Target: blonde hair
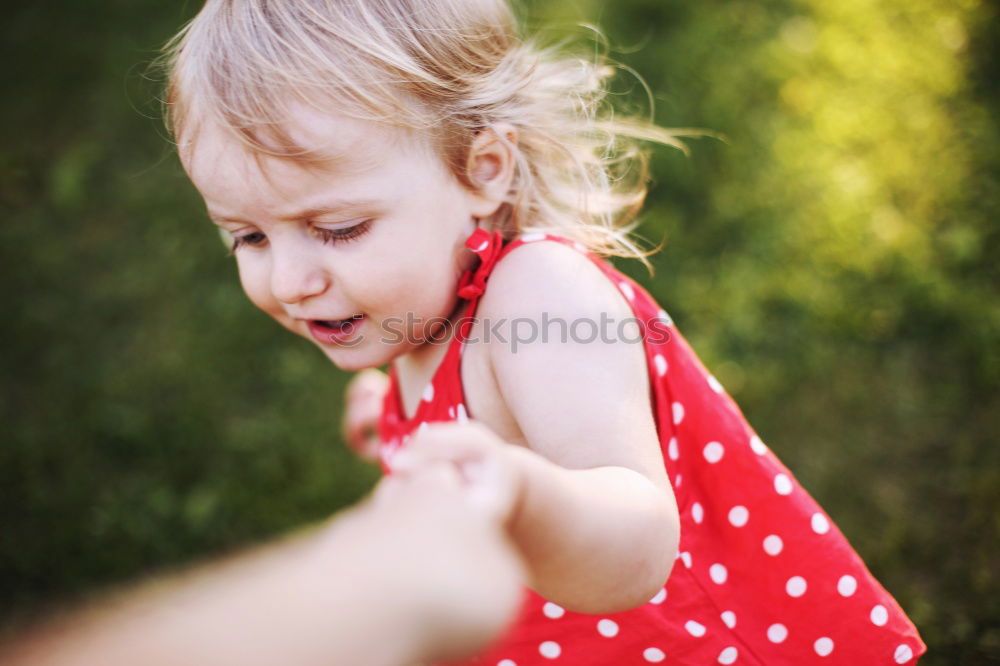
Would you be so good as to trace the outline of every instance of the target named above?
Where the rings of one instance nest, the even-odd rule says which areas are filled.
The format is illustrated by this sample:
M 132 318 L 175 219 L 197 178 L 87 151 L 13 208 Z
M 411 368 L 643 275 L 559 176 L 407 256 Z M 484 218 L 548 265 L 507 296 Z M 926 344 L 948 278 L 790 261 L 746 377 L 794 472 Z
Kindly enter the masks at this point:
M 488 223 L 508 238 L 523 232 L 551 232 L 580 242 L 599 255 L 638 258 L 650 269 L 645 252 L 629 237 L 648 189 L 648 153 L 639 142 L 652 141 L 685 149 L 676 136 L 697 134 L 690 130 L 666 130 L 641 117 L 616 117 L 608 99 L 608 82 L 616 71 L 603 56 L 574 57 L 518 37 L 515 18 L 505 0 L 207 0 L 205 6 L 164 48 L 162 61 L 168 72 L 165 106 L 166 125 L 175 139 L 196 134 L 198 125 L 208 118 L 230 129 L 255 155 L 268 154 L 306 163 L 318 158 L 294 144 L 284 124 L 290 103 L 306 103 L 316 108 L 431 133 L 440 155 L 462 184 L 474 188 L 467 172 L 467 155 L 474 134 L 502 121 L 517 128 L 516 171 L 507 201 Z

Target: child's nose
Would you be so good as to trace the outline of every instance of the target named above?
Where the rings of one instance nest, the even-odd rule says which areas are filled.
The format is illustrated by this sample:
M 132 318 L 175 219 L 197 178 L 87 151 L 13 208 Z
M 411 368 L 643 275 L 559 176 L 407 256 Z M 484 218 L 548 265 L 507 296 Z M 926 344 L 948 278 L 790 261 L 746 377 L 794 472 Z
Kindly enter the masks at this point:
M 276 299 L 287 304 L 297 303 L 306 298 L 323 293 L 330 285 L 330 276 L 318 255 L 307 247 L 302 247 L 297 244 L 278 247 L 276 243 L 272 251 L 271 292 Z

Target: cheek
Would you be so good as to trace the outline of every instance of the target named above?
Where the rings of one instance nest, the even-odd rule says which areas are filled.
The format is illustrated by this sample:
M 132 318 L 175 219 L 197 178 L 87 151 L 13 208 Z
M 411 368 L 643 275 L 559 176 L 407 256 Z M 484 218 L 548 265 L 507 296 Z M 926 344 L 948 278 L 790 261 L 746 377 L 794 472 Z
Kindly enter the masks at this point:
M 372 275 L 366 286 L 365 301 L 384 316 L 405 317 L 409 314 L 421 320 L 448 314 L 453 306 L 453 297 L 458 287 L 453 268 L 444 257 L 427 254 L 414 254 L 391 264 L 384 264 L 376 275 Z
M 271 302 L 268 273 L 266 268 L 261 261 L 253 261 L 244 257 L 237 260 L 240 283 L 249 300 L 262 310 L 269 311 L 271 307 Z

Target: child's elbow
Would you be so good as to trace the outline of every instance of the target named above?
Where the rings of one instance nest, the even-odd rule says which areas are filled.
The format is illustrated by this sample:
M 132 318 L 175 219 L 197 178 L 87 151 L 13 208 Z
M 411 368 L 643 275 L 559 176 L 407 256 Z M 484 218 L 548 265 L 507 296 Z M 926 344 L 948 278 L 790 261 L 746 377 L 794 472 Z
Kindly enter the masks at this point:
M 647 603 L 661 594 L 678 559 L 680 530 L 680 521 L 674 501 L 671 497 L 660 509 L 655 522 L 655 528 L 650 531 L 658 537 L 651 540 L 644 552 L 644 558 L 634 569 L 633 585 L 629 586 L 630 592 L 624 599 L 620 600 L 623 610 L 632 609 Z
M 678 560 L 679 544 L 679 521 L 675 520 L 669 529 L 663 531 L 663 540 L 653 551 L 645 582 L 645 586 L 639 591 L 636 606 L 642 605 L 661 594 Z
M 620 612 L 634 609 L 662 596 L 662 592 L 673 569 L 676 556 L 676 548 L 665 552 L 659 551 L 659 555 L 644 562 L 637 562 L 631 572 L 629 585 L 625 587 L 620 587 L 606 598 L 607 606 L 591 612 Z

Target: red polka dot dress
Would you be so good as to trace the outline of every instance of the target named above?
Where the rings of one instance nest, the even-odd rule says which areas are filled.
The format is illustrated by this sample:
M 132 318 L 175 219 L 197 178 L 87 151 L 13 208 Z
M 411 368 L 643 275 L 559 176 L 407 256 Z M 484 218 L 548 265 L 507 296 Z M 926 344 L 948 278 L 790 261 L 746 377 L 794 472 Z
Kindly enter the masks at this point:
M 482 260 L 459 281 L 459 296 L 468 301 L 460 326 L 412 418 L 404 417 L 394 368 L 379 427 L 381 460 L 384 471 L 391 473 L 391 457 L 424 422 L 474 419 L 465 406 L 459 371 L 462 348 L 491 269 L 506 253 L 523 244 L 545 240 L 564 243 L 587 255 L 621 291 L 641 323 L 663 460 L 677 500 L 681 522 L 680 551 L 666 586 L 644 605 L 629 611 L 595 615 L 571 612 L 525 588 L 522 609 L 511 629 L 483 653 L 464 663 L 491 666 L 531 666 L 563 664 L 569 666 L 710 665 L 714 664 L 773 665 L 836 664 L 854 666 L 913 664 L 927 650 L 912 623 L 885 589 L 875 580 L 836 526 L 749 426 L 736 404 L 698 359 L 667 315 L 643 288 L 577 243 L 549 234 L 523 235 L 504 246 L 500 234 L 479 229 L 465 242 Z

